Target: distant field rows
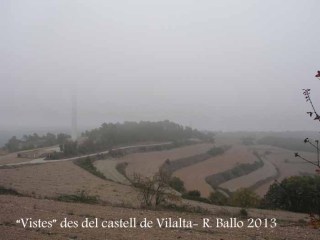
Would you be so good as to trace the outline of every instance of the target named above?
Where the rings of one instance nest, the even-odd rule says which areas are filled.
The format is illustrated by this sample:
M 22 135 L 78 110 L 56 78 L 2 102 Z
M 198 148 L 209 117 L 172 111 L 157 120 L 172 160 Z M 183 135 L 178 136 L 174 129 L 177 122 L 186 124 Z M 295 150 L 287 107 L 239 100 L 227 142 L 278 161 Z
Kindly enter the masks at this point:
M 248 174 L 228 181 L 218 186 L 224 188 L 225 188 L 232 192 L 236 191 L 239 188 L 249 188 L 255 184 L 257 182 L 277 175 L 277 171 L 273 164 L 268 161 L 263 159 L 264 163 L 263 167 L 260 168 Z
M 186 167 L 174 172 L 174 176 L 178 177 L 184 181 L 186 189 L 191 190 L 197 189 L 201 192 L 202 196 L 208 196 L 213 190 L 209 184 L 204 180 L 207 176 L 227 170 L 232 168 L 238 164 L 245 163 L 252 163 L 256 161 L 257 157 L 252 154 L 252 150 L 247 149 L 247 147 L 240 145 L 234 145 L 227 151 L 222 155 L 210 158 L 205 161 Z
M 276 180 L 280 181 L 287 177 L 300 175 L 303 174 L 315 174 L 315 168 L 314 166 L 294 157 L 294 151 L 284 149 L 276 147 L 273 147 L 265 145 L 256 146 L 251 147 L 260 152 L 267 151 L 271 153 L 265 156 L 266 160 L 273 164 L 279 171 L 279 176 Z M 270 181 L 258 187 L 255 192 L 262 196 L 267 192 L 272 181 Z M 316 160 L 316 154 L 308 152 L 299 152 L 306 158 L 312 160 Z
M 127 184 L 128 181 L 116 169 L 116 164 L 125 162 L 129 164 L 126 168 L 126 173 L 129 177 L 136 173 L 146 176 L 152 176 L 164 163 L 168 158 L 171 162 L 179 159 L 192 156 L 196 154 L 200 154 L 205 152 L 209 150 L 212 146 L 212 144 L 206 143 L 197 144 L 166 150 L 149 152 L 139 153 L 134 153 L 126 155 L 122 157 L 97 161 L 94 163 L 98 170 L 104 174 L 106 178 L 111 179 L 115 181 Z
M 126 170 L 127 176 L 131 176 L 135 173 L 141 174 L 145 176 L 152 176 L 163 164 L 168 158 L 171 161 L 175 161 L 175 160 L 203 153 L 209 150 L 213 145 L 209 143 L 203 143 L 178 148 L 167 150 L 142 153 L 129 154 L 116 160 L 119 162 L 127 162 L 128 164 Z
M 264 166 L 257 170 L 248 174 L 228 181 L 219 186 L 234 191 L 239 188 L 255 186 L 255 192 L 262 196 L 266 193 L 275 176 L 280 180 L 288 176 L 297 175 L 304 173 L 314 173 L 314 168 L 308 164 L 294 159 L 292 151 L 270 146 L 257 145 L 253 146 L 245 146 L 237 144 L 220 156 L 211 157 L 201 162 L 179 169 L 173 174 L 184 181 L 187 190 L 199 190 L 203 196 L 208 196 L 214 189 L 204 180 L 207 176 L 225 171 L 233 168 L 238 164 L 248 163 L 253 164 L 258 158 L 253 155 L 253 151 L 257 151 L 261 154 L 268 152 L 270 153 L 264 156 Z M 126 174 L 131 177 L 135 172 L 146 176 L 152 176 L 166 160 L 170 158 L 170 162 L 180 159 L 203 154 L 211 148 L 213 144 L 197 144 L 168 150 L 140 153 L 129 154 L 119 158 L 104 160 L 99 160 L 94 163 L 98 170 L 102 172 L 107 178 L 120 183 L 128 184 L 128 180 L 116 170 L 116 165 L 119 163 L 127 162 Z M 310 153 L 303 153 L 311 158 L 315 156 Z M 294 160 L 294 164 L 289 162 Z

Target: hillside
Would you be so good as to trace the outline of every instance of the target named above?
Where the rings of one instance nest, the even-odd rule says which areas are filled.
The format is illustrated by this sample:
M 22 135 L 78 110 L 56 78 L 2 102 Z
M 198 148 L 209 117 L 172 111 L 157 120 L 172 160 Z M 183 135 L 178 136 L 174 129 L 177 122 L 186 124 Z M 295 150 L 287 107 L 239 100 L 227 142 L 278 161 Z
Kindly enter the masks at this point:
M 310 227 L 304 226 L 303 222 L 307 215 L 282 212 L 263 211 L 249 210 L 249 215 L 267 218 L 277 217 L 279 224 L 276 228 L 243 228 L 239 229 L 235 228 L 227 229 L 220 228 L 206 229 L 201 227 L 187 228 L 160 228 L 157 226 L 147 229 L 132 228 L 112 229 L 95 228 L 91 229 L 87 228 L 68 229 L 55 226 L 51 229 L 35 228 L 26 230 L 22 228 L 21 224 L 16 224 L 16 219 L 26 216 L 38 219 L 49 220 L 55 217 L 59 222 L 65 219 L 82 222 L 87 218 L 92 219 L 97 218 L 101 221 L 106 220 L 111 220 L 137 218 L 139 222 L 146 218 L 155 222 L 157 218 L 182 218 L 190 220 L 201 225 L 203 218 L 208 218 L 213 219 L 217 217 L 226 219 L 237 216 L 231 213 L 234 209 L 209 207 L 213 208 L 210 213 L 191 213 L 170 211 L 166 210 L 160 211 L 145 210 L 108 205 L 103 206 L 74 203 L 67 203 L 48 200 L 23 197 L 5 196 L 0 196 L 0 225 L 1 237 L 8 240 L 21 239 L 133 239 L 138 236 L 144 239 L 218 239 L 230 240 L 237 239 L 243 240 L 252 239 L 301 239 L 316 240 L 319 236 L 319 230 L 311 229 Z
M 112 239 L 132 239 L 132 236 L 142 236 L 147 239 L 151 237 L 158 239 L 177 239 L 181 238 L 220 239 L 318 239 L 320 230 L 314 230 L 307 224 L 310 220 L 307 214 L 246 208 L 247 216 L 242 216 L 238 207 L 220 206 L 183 199 L 177 194 L 165 205 L 147 210 L 141 207 L 141 200 L 139 190 L 131 185 L 132 176 L 137 173 L 150 178 L 165 164 L 177 162 L 180 167 L 172 173 L 182 180 L 187 191 L 194 190 L 199 190 L 202 197 L 207 197 L 217 189 L 226 189 L 231 193 L 242 187 L 251 188 L 262 197 L 276 178 L 280 181 L 287 176 L 313 174 L 315 169 L 293 158 L 294 151 L 268 145 L 248 145 L 242 144 L 242 137 L 236 138 L 225 135 L 216 137 L 215 143 L 201 142 L 194 142 L 184 146 L 179 145 L 168 147 L 167 143 L 150 144 L 116 148 L 104 154 L 93 154 L 59 160 L 42 160 L 35 164 L 33 159 L 18 158 L 16 152 L 0 157 L 0 230 L 7 239 L 99 239 L 103 238 Z M 56 226 L 49 229 L 36 227 L 27 230 L 14 221 L 22 217 L 30 217 L 34 219 L 45 219 L 56 218 L 61 221 L 66 217 L 72 220 L 82 221 L 87 217 L 91 219 L 110 220 L 136 218 L 140 221 L 145 217 L 154 221 L 158 218 L 185 218 L 200 224 L 204 218 L 222 218 L 226 220 L 236 217 L 245 221 L 249 218 L 277 218 L 277 228 L 205 228 L 198 226 L 191 228 L 164 228 L 154 227 L 147 230 L 139 229 L 104 229 L 100 228 L 90 229 L 67 229 Z M 241 166 L 251 166 L 248 171 L 242 169 L 240 175 L 230 175 L 223 181 L 219 182 L 217 188 L 210 186 L 206 180 L 208 176 L 233 171 Z M 230 146 L 223 153 L 209 157 L 199 161 L 194 157 L 206 154 L 212 149 L 226 145 Z M 83 166 L 79 159 L 85 159 L 89 165 Z M 119 172 L 119 165 L 123 164 L 124 168 Z M 22 196 L 9 196 L 17 193 Z M 312 153 L 307 152 L 308 156 L 313 157 Z M 85 200 L 92 204 L 84 204 Z M 257 155 L 262 158 L 257 161 Z

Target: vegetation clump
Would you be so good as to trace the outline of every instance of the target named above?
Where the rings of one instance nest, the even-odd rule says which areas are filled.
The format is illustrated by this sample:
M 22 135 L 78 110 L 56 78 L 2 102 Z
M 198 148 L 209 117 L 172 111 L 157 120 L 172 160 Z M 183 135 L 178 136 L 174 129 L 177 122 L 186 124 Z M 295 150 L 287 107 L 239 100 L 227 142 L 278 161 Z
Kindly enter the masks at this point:
M 281 181 L 281 183 L 277 182 L 271 185 L 268 191 L 263 200 L 263 207 L 275 209 L 279 209 L 297 212 L 310 213 L 314 213 L 320 216 L 320 176 L 292 176 Z
M 182 195 L 182 198 L 186 199 L 191 200 L 207 203 L 210 203 L 210 200 L 206 198 L 202 197 L 201 198 L 201 194 L 200 191 L 196 190 L 192 190 Z
M 228 196 L 227 196 L 219 191 L 214 191 L 216 192 L 211 192 L 209 197 L 210 203 L 217 205 L 226 205 L 228 202 Z
M 208 154 L 211 156 L 215 156 L 223 154 L 224 152 L 231 148 L 231 146 L 220 146 L 218 147 L 213 147 L 207 151 L 207 155 Z
M 236 206 L 244 208 L 254 208 L 259 207 L 260 203 L 260 198 L 256 193 L 251 190 L 247 188 L 241 188 L 231 194 L 230 202 L 232 206 Z
M 199 154 L 192 156 L 178 159 L 174 161 L 166 161 L 163 166 L 164 167 L 170 172 L 172 173 L 182 168 L 190 166 L 200 162 L 202 162 L 214 156 L 220 155 L 224 153 L 226 150 L 230 148 L 230 146 L 223 146 L 219 147 L 213 147 L 205 153 Z
M 184 182 L 179 178 L 174 176 L 174 177 L 171 178 L 169 182 L 169 186 L 177 191 L 181 193 L 184 193 L 186 191 L 184 186 Z
M 195 138 L 198 141 L 213 141 L 213 133 L 208 132 L 204 133 L 189 127 L 185 127 L 167 120 L 166 121 L 152 122 L 143 122 L 104 123 L 98 128 L 83 133 L 82 136 L 81 141 L 71 141 L 70 139 L 61 144 L 60 145 L 60 149 L 63 153 L 64 157 L 68 157 L 78 155 L 97 152 L 98 151 L 104 151 L 113 147 L 141 142 L 168 142 L 168 144 L 164 146 L 153 146 L 154 150 L 162 150 L 187 145 L 193 143 Z M 119 157 L 124 154 L 124 150 L 112 150 L 108 153 L 114 157 Z M 140 150 L 144 152 L 147 148 L 141 146 Z
M 6 188 L 2 186 L 0 186 L 0 195 L 14 195 L 19 196 L 23 195 L 21 194 L 15 190 L 11 188 Z
M 139 192 L 139 198 L 141 201 L 141 205 L 144 207 L 158 206 L 163 203 L 169 198 L 173 199 L 172 195 L 175 195 L 170 190 L 169 182 L 171 177 L 169 172 L 167 172 L 164 168 L 160 168 L 158 172 L 151 177 L 145 177 L 139 174 L 135 173 L 131 182 L 133 186 L 137 188 Z
M 235 178 L 243 176 L 248 174 L 262 167 L 263 167 L 264 163 L 260 158 L 258 160 L 253 163 L 246 163 L 240 164 L 231 169 L 225 170 L 227 171 L 217 173 L 212 175 L 210 175 L 205 178 L 206 182 L 210 185 L 215 189 L 221 184 Z
M 91 196 L 86 193 L 86 191 L 82 190 L 80 191 L 79 191 L 75 194 L 70 194 L 72 195 L 66 194 L 60 195 L 57 199 L 58 201 L 69 202 L 74 202 L 92 204 L 98 204 L 99 202 L 99 200 L 98 196 Z
M 20 139 L 19 139 L 15 136 L 11 137 L 5 145 L 4 148 L 10 152 L 28 150 L 56 145 L 61 144 L 63 144 L 70 136 L 66 134 L 62 133 L 56 134 L 58 135 L 51 133 L 47 133 L 46 135 L 40 136 L 36 133 L 35 133 L 31 135 L 25 135 Z
M 95 166 L 93 165 L 92 160 L 90 157 L 86 157 L 86 158 L 79 159 L 74 161 L 74 163 L 85 170 L 98 177 L 103 179 L 107 179 L 106 178 L 101 172 L 97 170 Z

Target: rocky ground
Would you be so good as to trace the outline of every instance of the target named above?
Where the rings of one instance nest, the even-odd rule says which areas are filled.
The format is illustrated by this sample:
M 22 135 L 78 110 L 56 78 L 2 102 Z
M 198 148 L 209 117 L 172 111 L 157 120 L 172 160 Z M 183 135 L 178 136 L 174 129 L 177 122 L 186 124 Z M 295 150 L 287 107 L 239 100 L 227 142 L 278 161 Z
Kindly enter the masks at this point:
M 217 239 L 222 240 L 235 239 L 300 239 L 320 239 L 320 230 L 313 229 L 302 221 L 301 217 L 305 217 L 305 215 L 296 214 L 295 221 L 283 221 L 281 215 L 288 214 L 285 212 L 280 212 L 276 214 L 277 218 L 277 226 L 274 228 L 267 227 L 253 228 L 215 228 L 215 218 L 221 218 L 228 220 L 233 217 L 237 217 L 238 221 L 242 221 L 247 222 L 246 218 L 241 220 L 239 216 L 229 215 L 225 212 L 190 213 L 165 210 L 159 211 L 146 210 L 115 206 L 108 204 L 104 206 L 100 205 L 95 205 L 75 203 L 69 203 L 43 199 L 2 195 L 0 198 L 0 225 L 1 239 L 11 240 L 22 239 L 116 239 L 169 239 Z M 100 224 L 98 228 L 60 228 L 59 223 L 66 218 L 71 221 L 83 222 L 86 218 L 93 220 L 97 218 L 98 223 L 107 220 L 118 220 L 120 219 L 127 220 L 132 217 L 137 219 L 137 228 L 102 228 Z M 168 228 L 160 227 L 155 224 L 154 227 L 147 229 L 138 227 L 144 218 L 151 220 L 156 223 L 157 218 L 171 218 L 176 219 L 181 218 L 200 225 L 192 228 Z M 58 221 L 52 228 L 43 228 L 36 226 L 23 228 L 22 224 L 15 222 L 21 218 L 32 218 L 34 221 L 39 219 L 49 221 L 54 218 Z M 212 222 L 213 228 L 202 228 L 203 218 L 209 218 Z M 269 214 L 259 217 L 273 217 L 272 210 Z M 249 209 L 249 218 L 252 212 Z

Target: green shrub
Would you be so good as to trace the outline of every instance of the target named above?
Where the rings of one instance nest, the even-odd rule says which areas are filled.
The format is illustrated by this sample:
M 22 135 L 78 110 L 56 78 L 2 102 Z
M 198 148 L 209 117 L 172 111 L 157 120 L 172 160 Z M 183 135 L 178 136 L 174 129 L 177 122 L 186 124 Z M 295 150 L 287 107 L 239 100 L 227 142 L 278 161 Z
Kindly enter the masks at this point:
M 244 207 L 242 208 L 253 207 L 251 208 L 258 207 L 260 204 L 260 198 L 256 193 L 249 189 L 245 188 L 240 188 L 242 189 L 239 189 L 231 195 L 231 203 L 233 206 Z
M 185 192 L 184 182 L 179 178 L 177 177 L 172 177 L 169 183 L 170 187 L 181 193 Z
M 242 208 L 241 210 L 240 208 L 239 214 L 241 218 L 247 218 L 248 217 L 248 213 L 246 209 Z
M 210 203 L 209 199 L 201 197 L 201 193 L 197 190 L 194 190 L 190 191 L 182 195 L 182 198 L 186 199 L 191 200 L 207 203 Z
M 214 147 L 207 151 L 208 154 L 212 156 L 216 156 L 220 154 L 223 154 L 225 151 L 226 150 L 222 147 Z
M 84 190 L 80 191 L 79 191 L 75 194 L 70 194 L 72 195 L 66 194 L 60 195 L 57 199 L 58 201 L 69 202 L 75 202 L 91 204 L 95 204 L 99 203 L 99 198 L 96 196 L 91 196 L 87 194 Z
M 211 192 L 209 198 L 209 199 L 212 204 L 219 205 L 228 205 L 229 198 L 219 191 L 214 191 L 216 192 Z
M 270 186 L 268 191 L 263 200 L 263 207 L 276 209 L 280 209 L 297 212 L 312 213 L 317 213 L 320 217 L 320 176 L 295 176 L 284 179 L 281 183 L 275 183 Z
M 2 186 L 0 186 L 0 195 L 14 195 L 19 196 L 22 195 L 15 190 L 11 188 L 6 188 Z
M 188 195 L 192 197 L 200 197 L 201 195 L 200 191 L 196 190 L 190 190 L 192 191 L 188 191 L 187 194 Z
M 92 159 L 91 161 L 90 157 L 86 157 L 86 158 L 79 159 L 73 162 L 77 165 L 85 170 L 98 177 L 103 179 L 107 179 L 106 178 L 100 171 L 99 172 L 96 168 L 92 163 Z

